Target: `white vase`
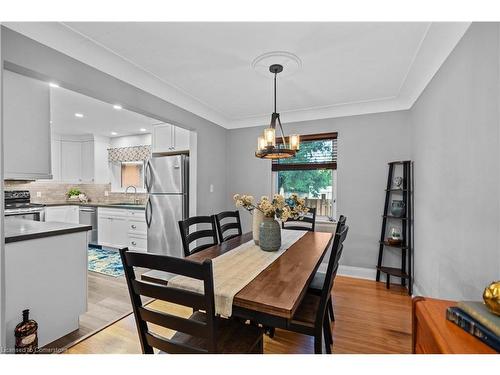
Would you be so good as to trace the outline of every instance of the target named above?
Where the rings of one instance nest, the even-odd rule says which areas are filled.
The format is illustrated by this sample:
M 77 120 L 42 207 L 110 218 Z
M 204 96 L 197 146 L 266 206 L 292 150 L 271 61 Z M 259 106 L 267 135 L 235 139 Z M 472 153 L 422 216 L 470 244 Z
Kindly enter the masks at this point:
M 252 210 L 253 222 L 252 228 L 254 244 L 259 245 L 259 239 L 260 225 L 263 221 L 264 219 L 264 215 L 260 210 L 256 209 Z

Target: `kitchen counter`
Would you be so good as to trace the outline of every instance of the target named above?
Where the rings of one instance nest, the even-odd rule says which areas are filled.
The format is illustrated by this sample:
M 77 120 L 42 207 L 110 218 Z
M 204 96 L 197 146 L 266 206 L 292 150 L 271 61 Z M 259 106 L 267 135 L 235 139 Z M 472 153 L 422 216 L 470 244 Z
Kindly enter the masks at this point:
M 145 210 L 145 205 L 138 205 L 131 203 L 132 204 L 122 203 L 117 204 L 115 203 L 95 203 L 91 202 L 87 203 L 69 202 L 64 202 L 62 203 L 41 203 L 47 207 L 68 206 L 95 207 L 116 208 L 141 210 Z
M 4 225 L 5 233 L 5 243 L 9 243 L 47 237 L 48 237 L 79 232 L 83 232 L 92 230 L 91 226 L 87 225 L 53 222 L 43 222 L 21 219 L 13 219 L 15 218 L 6 220 Z

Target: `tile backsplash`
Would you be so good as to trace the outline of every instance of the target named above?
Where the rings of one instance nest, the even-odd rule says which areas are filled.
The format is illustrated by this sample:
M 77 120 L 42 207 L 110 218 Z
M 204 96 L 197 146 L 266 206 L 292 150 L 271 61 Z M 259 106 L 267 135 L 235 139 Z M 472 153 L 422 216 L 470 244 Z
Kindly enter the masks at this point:
M 18 181 L 4 181 L 5 190 L 29 190 L 31 195 L 31 201 L 35 203 L 51 204 L 64 203 L 67 201 L 67 192 L 72 188 L 79 188 L 81 192 L 86 194 L 90 202 L 97 203 L 133 203 L 135 198 L 134 193 L 127 194 L 119 192 L 111 192 L 111 184 L 75 184 L 51 182 L 46 182 L 36 181 L 32 182 Z M 137 196 L 141 203 L 145 203 L 148 195 L 144 193 L 138 193 Z M 109 194 L 106 196 L 106 191 Z

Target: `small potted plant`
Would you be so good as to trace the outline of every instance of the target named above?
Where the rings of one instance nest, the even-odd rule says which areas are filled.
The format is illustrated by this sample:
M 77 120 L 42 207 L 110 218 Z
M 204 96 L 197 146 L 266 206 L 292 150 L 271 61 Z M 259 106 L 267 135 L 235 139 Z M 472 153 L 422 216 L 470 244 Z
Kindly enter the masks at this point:
M 77 188 L 72 188 L 68 191 L 67 196 L 67 200 L 71 202 L 80 202 L 87 203 L 88 201 L 88 197 Z
M 275 220 L 285 221 L 289 219 L 300 220 L 308 211 L 303 198 L 299 198 L 297 194 L 291 194 L 289 198 L 285 198 L 279 194 L 275 194 L 271 200 L 266 196 L 262 196 L 260 200 L 257 204 L 253 204 L 254 198 L 250 195 L 244 195 L 236 194 L 233 198 L 237 207 L 241 207 L 253 213 L 253 236 L 254 242 L 260 246 L 262 250 L 269 251 L 277 251 L 281 245 L 281 225 Z

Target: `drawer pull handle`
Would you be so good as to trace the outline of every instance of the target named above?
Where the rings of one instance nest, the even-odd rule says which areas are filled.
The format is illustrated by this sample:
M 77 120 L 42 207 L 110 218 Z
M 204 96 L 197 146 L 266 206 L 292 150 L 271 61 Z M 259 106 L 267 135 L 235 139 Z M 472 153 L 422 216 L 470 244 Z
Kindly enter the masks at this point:
M 131 225 L 132 230 L 133 229 L 136 229 L 136 225 Z
M 130 242 L 133 243 L 131 244 L 135 246 L 137 243 L 134 241 Z

